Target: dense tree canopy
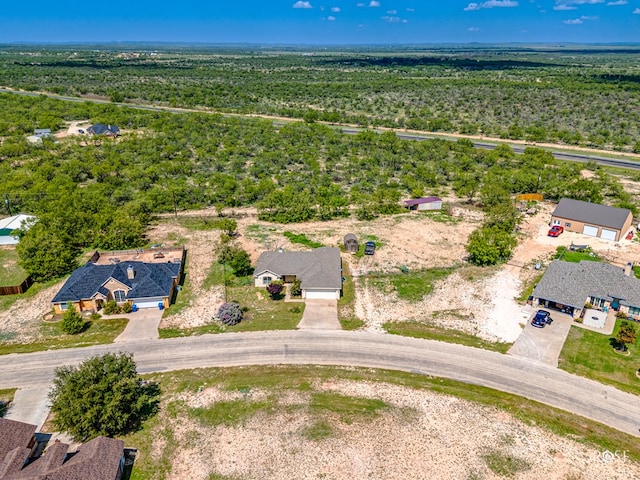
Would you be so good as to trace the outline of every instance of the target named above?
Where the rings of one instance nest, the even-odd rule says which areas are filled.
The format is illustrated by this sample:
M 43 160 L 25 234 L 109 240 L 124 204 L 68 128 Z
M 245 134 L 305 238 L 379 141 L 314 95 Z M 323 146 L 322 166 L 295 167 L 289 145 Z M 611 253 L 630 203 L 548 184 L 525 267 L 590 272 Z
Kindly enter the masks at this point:
M 53 387 L 49 395 L 56 428 L 69 433 L 77 440 L 84 441 L 101 435 L 110 437 L 126 434 L 136 430 L 141 422 L 156 412 L 159 393 L 159 387 L 153 383 L 145 383 L 137 373 L 135 363 L 130 354 L 109 354 L 91 358 L 76 367 L 65 366 L 56 369 Z

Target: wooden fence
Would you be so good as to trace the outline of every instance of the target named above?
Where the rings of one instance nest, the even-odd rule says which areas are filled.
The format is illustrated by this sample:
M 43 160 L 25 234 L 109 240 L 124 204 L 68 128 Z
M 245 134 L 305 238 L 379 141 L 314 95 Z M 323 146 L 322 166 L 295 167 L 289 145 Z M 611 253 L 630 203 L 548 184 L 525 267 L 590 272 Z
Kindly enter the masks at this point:
M 521 194 L 517 196 L 517 201 L 543 201 L 543 194 L 531 193 L 529 194 Z
M 4 286 L 0 287 L 0 296 L 12 295 L 25 293 L 28 289 L 34 282 L 29 275 L 20 285 L 14 286 Z

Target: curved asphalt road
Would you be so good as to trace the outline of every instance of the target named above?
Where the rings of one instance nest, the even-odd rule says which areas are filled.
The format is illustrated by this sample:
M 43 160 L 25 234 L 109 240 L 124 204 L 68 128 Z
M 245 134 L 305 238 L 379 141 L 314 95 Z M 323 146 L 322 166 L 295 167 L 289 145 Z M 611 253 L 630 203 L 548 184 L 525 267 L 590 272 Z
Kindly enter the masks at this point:
M 249 115 L 203 111 L 194 109 L 165 107 L 126 103 L 117 103 L 107 100 L 83 98 L 41 93 L 20 91 L 0 88 L 0 93 L 8 93 L 35 97 L 43 95 L 52 98 L 64 101 L 101 103 L 106 104 L 113 104 L 124 107 L 152 111 L 162 111 L 176 114 L 191 113 L 202 113 L 221 114 L 227 117 L 257 117 L 266 119 L 273 118 L 267 115 Z M 640 170 L 640 161 L 616 159 L 594 155 L 557 151 L 550 151 L 556 159 L 561 160 L 587 163 L 592 161 L 599 165 L 636 170 Z M 429 139 L 443 139 L 441 135 L 419 134 L 413 134 L 396 131 L 397 138 L 418 141 Z M 491 150 L 496 148 L 499 144 L 505 142 L 493 143 L 482 141 L 474 141 L 474 147 Z M 344 134 L 356 134 L 367 129 L 351 127 L 343 127 L 333 124 L 329 124 L 339 128 Z M 293 118 L 289 120 L 279 118 L 272 123 L 281 125 L 287 122 L 300 122 L 299 118 Z M 522 154 L 527 146 L 509 144 L 515 153 Z M 456 138 L 455 134 L 446 134 L 444 138 Z M 378 133 L 382 132 L 374 129 Z
M 160 340 L 148 340 L 123 344 L 0 356 L 0 388 L 41 386 L 47 389 L 56 366 L 76 364 L 91 356 L 108 352 L 126 351 L 133 353 L 140 373 L 208 367 L 224 367 L 266 364 L 307 364 L 352 366 L 398 370 L 448 378 L 467 383 L 480 385 L 515 394 L 589 418 L 635 436 L 640 436 L 640 402 L 637 396 L 565 372 L 545 365 L 502 354 L 464 346 L 397 336 L 363 332 L 325 331 L 277 331 L 267 332 L 236 333 Z

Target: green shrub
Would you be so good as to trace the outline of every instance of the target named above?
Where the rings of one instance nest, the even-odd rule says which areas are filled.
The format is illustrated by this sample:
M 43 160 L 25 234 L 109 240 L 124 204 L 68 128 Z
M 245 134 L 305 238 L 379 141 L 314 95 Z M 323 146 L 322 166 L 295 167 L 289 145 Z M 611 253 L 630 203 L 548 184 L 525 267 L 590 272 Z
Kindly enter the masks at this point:
M 115 300 L 111 300 L 106 303 L 103 310 L 104 314 L 109 315 L 118 313 L 119 308 Z
M 85 325 L 85 321 L 77 311 L 73 305 L 69 304 L 69 308 L 64 314 L 61 327 L 64 332 L 68 334 L 75 334 L 79 333 L 83 331 Z
M 290 288 L 290 295 L 294 297 L 298 297 L 301 296 L 302 292 L 301 285 L 301 281 L 299 280 L 295 280 L 292 284 Z
M 217 315 L 222 323 L 228 326 L 236 325 L 242 320 L 243 314 L 242 310 L 238 304 L 234 302 L 229 302 L 221 305 L 218 311 Z

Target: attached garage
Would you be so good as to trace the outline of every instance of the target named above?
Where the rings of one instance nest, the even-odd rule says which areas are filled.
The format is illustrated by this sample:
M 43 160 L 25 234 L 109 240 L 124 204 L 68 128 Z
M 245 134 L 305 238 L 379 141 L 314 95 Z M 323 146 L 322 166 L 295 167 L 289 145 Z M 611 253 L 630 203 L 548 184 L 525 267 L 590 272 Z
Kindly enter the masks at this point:
M 598 235 L 598 227 L 591 226 L 589 225 L 585 225 L 582 232 L 585 235 L 597 237 Z
M 159 308 L 159 304 L 163 304 L 163 299 L 160 297 L 156 299 L 146 299 L 143 301 L 137 302 L 139 301 L 135 301 L 134 304 L 138 309 L 148 309 L 153 308 L 157 309 Z
M 308 299 L 336 300 L 340 298 L 340 290 L 330 289 L 316 289 L 312 290 L 304 290 L 304 298 Z
M 601 233 L 600 237 L 607 240 L 616 241 L 617 232 L 614 230 L 605 229 L 603 228 L 601 232 Z

